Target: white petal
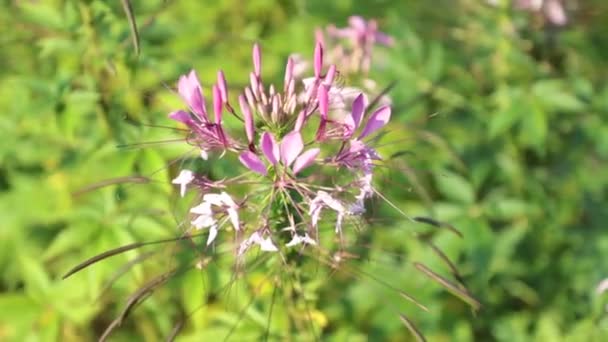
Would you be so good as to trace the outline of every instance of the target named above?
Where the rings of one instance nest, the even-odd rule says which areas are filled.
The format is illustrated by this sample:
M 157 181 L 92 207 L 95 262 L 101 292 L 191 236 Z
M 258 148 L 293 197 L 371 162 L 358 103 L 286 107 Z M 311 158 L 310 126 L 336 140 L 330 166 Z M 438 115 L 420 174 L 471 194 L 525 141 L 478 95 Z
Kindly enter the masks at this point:
M 211 203 L 206 202 L 202 202 L 201 204 L 190 209 L 190 212 L 194 214 L 205 215 L 211 215 L 212 213 L 211 207 Z
M 217 225 L 212 225 L 209 230 L 209 234 L 207 242 L 207 246 L 208 246 L 214 241 L 216 237 L 218 232 Z
M 290 242 L 289 242 L 284 246 L 288 247 L 292 247 L 302 243 L 303 241 L 303 237 L 300 236 L 296 234 L 297 235 L 294 235 Z
M 179 184 L 180 186 L 180 197 L 184 197 L 186 190 L 188 184 L 192 182 L 195 178 L 193 172 L 185 169 L 186 170 L 181 170 L 180 173 L 176 178 L 172 180 L 172 184 Z
M 238 213 L 237 210 L 233 209 L 228 209 L 227 211 L 232 225 L 234 228 L 234 229 L 238 231 L 240 229 Z
M 220 195 L 220 198 L 223 203 L 228 206 L 232 208 L 237 208 L 237 206 L 233 199 L 232 199 L 230 195 L 229 196 L 226 192 L 222 192 Z
M 286 247 L 292 247 L 298 245 L 302 243 L 312 245 L 316 245 L 316 241 L 310 238 L 308 234 L 306 234 L 303 236 L 297 235 L 294 235 L 291 241 L 286 244 Z
M 218 206 L 222 206 L 223 203 L 222 198 L 220 194 L 208 193 L 203 196 L 203 201 Z
M 213 226 L 217 224 L 217 222 L 212 216 L 206 215 L 201 215 L 190 223 L 198 229 L 200 229 Z
M 303 242 L 310 245 L 317 245 L 317 243 L 314 239 L 310 238 L 308 234 L 305 234 L 303 238 Z
M 259 244 L 261 240 L 261 238 L 258 232 L 256 230 L 250 237 L 240 243 L 237 255 L 240 256 L 246 252 L 253 244 Z
M 274 252 L 278 251 L 278 248 L 275 246 L 269 236 L 268 238 L 262 239 L 259 243 L 261 251 Z

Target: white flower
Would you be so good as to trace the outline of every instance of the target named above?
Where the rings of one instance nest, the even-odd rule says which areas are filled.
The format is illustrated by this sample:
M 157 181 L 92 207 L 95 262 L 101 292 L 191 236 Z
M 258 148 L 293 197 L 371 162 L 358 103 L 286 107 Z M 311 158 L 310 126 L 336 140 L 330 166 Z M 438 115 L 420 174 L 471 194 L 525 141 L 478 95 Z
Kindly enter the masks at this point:
M 310 245 L 315 245 L 317 244 L 315 240 L 309 237 L 309 236 L 306 232 L 304 236 L 297 235 L 297 234 L 293 236 L 292 240 L 286 244 L 286 247 L 292 247 L 298 245 L 302 243 Z
M 173 184 L 177 184 L 180 185 L 180 193 L 181 197 L 184 197 L 186 190 L 187 185 L 191 183 L 195 178 L 193 172 L 185 169 L 186 170 L 181 170 L 180 174 L 174 179 L 172 181 Z
M 342 204 L 342 203 L 330 196 L 331 195 L 324 191 L 318 191 L 317 196 L 311 201 L 310 205 L 309 214 L 311 217 L 313 227 L 317 226 L 321 211 L 322 207 L 327 207 L 337 212 L 336 230 L 335 228 L 337 234 L 341 231 L 341 226 L 343 218 L 346 213 L 346 210 Z
M 190 223 L 198 229 L 209 228 L 209 236 L 207 241 L 207 245 L 211 244 L 217 236 L 218 230 L 218 223 L 214 216 L 214 212 L 212 208 L 212 205 L 219 207 L 226 210 L 229 216 L 231 223 L 236 230 L 239 230 L 238 206 L 227 193 L 223 192 L 220 194 L 206 194 L 203 196 L 203 200 L 198 206 L 191 208 L 190 212 L 199 216 Z
M 598 284 L 598 285 L 596 289 L 596 293 L 599 295 L 608 290 L 608 278 L 603 280 Z
M 269 252 L 275 252 L 279 249 L 275 246 L 270 237 L 263 238 L 257 230 L 247 239 L 242 242 L 239 247 L 237 254 L 240 256 L 244 254 L 251 246 L 255 244 L 259 245 L 261 250 Z
M 238 213 L 238 206 L 234 201 L 225 191 L 220 194 L 205 194 L 203 197 L 203 201 L 215 205 L 219 207 L 226 207 L 226 210 L 230 218 L 231 224 L 233 225 L 234 229 L 238 231 L 240 229 Z

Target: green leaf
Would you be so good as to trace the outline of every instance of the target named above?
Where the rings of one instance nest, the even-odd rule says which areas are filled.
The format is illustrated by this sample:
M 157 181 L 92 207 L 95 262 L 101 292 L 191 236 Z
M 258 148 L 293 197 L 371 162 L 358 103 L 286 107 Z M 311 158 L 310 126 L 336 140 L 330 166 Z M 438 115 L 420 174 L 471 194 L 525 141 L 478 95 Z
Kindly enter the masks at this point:
M 438 189 L 441 193 L 444 196 L 448 199 L 465 204 L 472 204 L 475 200 L 475 193 L 473 188 L 469 181 L 460 175 L 449 171 L 439 171 L 435 177 Z
M 532 88 L 532 92 L 536 99 L 546 108 L 550 110 L 570 112 L 577 112 L 583 110 L 585 106 L 583 102 L 577 98 L 577 97 L 566 85 L 562 80 L 552 79 L 554 80 L 542 80 L 535 83 Z

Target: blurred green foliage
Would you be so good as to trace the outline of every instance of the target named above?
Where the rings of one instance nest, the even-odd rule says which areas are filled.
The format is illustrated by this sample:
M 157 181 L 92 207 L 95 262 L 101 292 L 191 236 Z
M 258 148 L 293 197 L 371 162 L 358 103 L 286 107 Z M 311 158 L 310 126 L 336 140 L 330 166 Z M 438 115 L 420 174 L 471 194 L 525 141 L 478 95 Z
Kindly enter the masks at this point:
M 436 243 L 456 262 L 469 287 L 485 307 L 477 314 L 418 274 L 409 263 L 393 261 L 393 270 L 369 264 L 366 271 L 414 294 L 431 309 L 428 313 L 412 310 L 409 314 L 431 341 L 598 341 L 608 339 L 607 300 L 594 293 L 595 284 L 608 275 L 608 235 L 605 231 L 608 214 L 608 25 L 608 3 L 602 0 L 578 1 L 569 25 L 561 29 L 545 26 L 536 15 L 472 0 L 450 1 L 270 1 L 133 1 L 133 9 L 139 27 L 141 54 L 134 53 L 128 20 L 119 1 L 4 0 L 0 14 L 0 185 L 0 341 L 75 341 L 96 339 L 116 315 L 127 297 L 153 275 L 169 268 L 170 260 L 136 266 L 108 290 L 103 287 L 121 265 L 142 253 L 133 251 L 98 264 L 65 281 L 60 278 L 69 268 L 90 256 L 124 244 L 179 235 L 173 216 L 178 198 L 169 183 L 176 167 L 163 167 L 185 150 L 177 144 L 164 144 L 146 148 L 116 148 L 117 145 L 166 139 L 176 135 L 140 123 L 167 125 L 166 113 L 181 106 L 172 89 L 179 75 L 195 67 L 205 84 L 214 81 L 216 69 L 223 68 L 229 81 L 246 83 L 252 42 L 259 39 L 264 49 L 264 75 L 279 80 L 283 62 L 291 51 L 311 55 L 314 28 L 332 23 L 343 25 L 350 14 L 379 19 L 381 28 L 396 37 L 397 47 L 382 51 L 374 74 L 381 83 L 398 82 L 391 94 L 396 115 L 390 128 L 406 138 L 382 153 L 409 149 L 407 172 L 395 172 L 382 191 L 409 214 L 430 215 L 453 224 L 465 234 L 461 240 L 448 233 L 439 235 Z M 325 328 L 322 340 L 344 341 L 383 340 L 399 341 L 411 338 L 397 317 L 382 309 L 386 294 L 372 282 L 336 279 L 321 280 L 313 320 Z M 113 335 L 116 340 L 155 340 L 168 335 L 177 316 L 198 306 L 205 290 L 196 274 L 190 274 L 156 292 Z M 212 323 L 235 321 L 239 313 L 225 311 L 221 299 L 192 317 L 180 338 L 191 341 L 224 337 L 230 326 Z M 372 243 L 379 249 L 406 251 L 408 258 L 443 267 L 410 239 L 407 231 L 376 225 Z M 92 192 L 79 191 L 106 179 L 152 173 L 153 182 L 105 187 Z M 263 310 L 253 308 L 241 324 L 239 341 L 265 330 Z M 218 282 L 230 276 L 231 269 L 216 269 L 213 275 Z M 220 175 L 229 166 L 219 165 L 210 170 Z

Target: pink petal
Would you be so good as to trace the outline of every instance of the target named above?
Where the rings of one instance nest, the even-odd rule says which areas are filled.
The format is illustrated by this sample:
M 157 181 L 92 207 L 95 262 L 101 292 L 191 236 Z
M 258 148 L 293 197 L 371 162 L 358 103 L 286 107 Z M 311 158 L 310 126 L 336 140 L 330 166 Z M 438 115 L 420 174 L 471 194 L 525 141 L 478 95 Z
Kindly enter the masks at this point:
M 293 167 L 293 173 L 295 174 L 313 164 L 316 158 L 320 152 L 320 148 L 314 148 L 309 150 L 308 150 L 298 157 L 295 161 Z
M 365 31 L 367 25 L 365 19 L 364 19 L 360 16 L 350 16 L 348 20 L 349 26 L 350 26 L 360 32 Z
M 239 157 L 240 162 L 252 171 L 256 172 L 262 175 L 266 175 L 267 173 L 266 167 L 262 161 L 261 161 L 257 155 L 250 151 L 244 151 Z
M 336 67 L 333 63 L 332 65 L 330 65 L 324 79 L 324 84 L 329 85 L 330 85 L 333 83 L 336 73 Z
M 182 110 L 172 112 L 167 116 L 171 119 L 180 122 L 189 126 L 189 125 L 193 123 L 193 121 L 189 113 L 186 112 Z
M 321 74 L 323 62 L 323 47 L 322 42 L 318 41 L 315 47 L 314 54 L 314 69 L 315 79 L 319 79 Z
M 263 152 L 267 159 L 271 164 L 276 165 L 278 161 L 279 157 L 279 146 L 273 136 L 269 132 L 264 132 L 261 137 L 261 141 L 260 144 Z
M 294 63 L 292 58 L 290 56 L 287 61 L 286 66 L 284 78 L 284 85 L 285 87 L 289 84 L 293 77 L 294 67 Z
M 203 118 L 206 118 L 206 111 L 204 101 L 202 94 L 202 88 L 200 82 L 196 73 L 193 69 L 189 74 L 180 76 L 178 83 L 178 92 L 182 98 L 192 110 L 195 113 L 199 115 Z
M 352 107 L 352 113 L 345 118 L 345 124 L 351 128 L 350 136 L 360 125 L 361 121 L 365 108 L 365 101 L 364 96 L 362 93 L 357 96 L 353 102 Z
M 280 147 L 280 152 L 282 161 L 285 166 L 289 166 L 297 157 L 301 152 L 303 148 L 303 143 L 302 138 L 300 133 L 296 131 L 292 131 L 283 137 Z
M 250 87 L 252 92 L 256 99 L 260 97 L 260 91 L 259 89 L 261 88 L 260 83 L 258 77 L 254 72 L 251 72 L 250 75 Z
M 315 40 L 316 42 L 320 42 L 323 46 L 324 44 L 324 37 L 323 30 L 319 28 L 316 28 L 315 31 Z
M 329 100 L 328 95 L 328 90 L 326 86 L 324 85 L 320 85 L 318 89 L 317 98 L 318 96 L 319 107 L 319 111 L 323 119 L 327 119 L 328 115 Z
M 215 116 L 215 120 L 217 124 L 221 124 L 222 120 L 222 100 L 221 91 L 220 91 L 218 86 L 217 85 L 213 85 L 212 89 L 213 97 L 213 107 Z
M 391 114 L 391 110 L 390 106 L 383 106 L 374 112 L 370 117 L 368 121 L 359 138 L 360 139 L 365 137 L 386 125 L 389 122 Z
M 254 72 L 258 79 L 259 78 L 261 74 L 261 61 L 262 63 L 261 55 L 261 51 L 259 46 L 256 42 L 253 47 L 253 50 L 252 57 L 253 55 Z
M 240 107 L 244 117 L 245 129 L 249 144 L 253 142 L 255 129 L 254 125 L 253 116 L 250 108 L 244 96 L 240 94 L 238 98 Z
M 558 26 L 562 26 L 567 23 L 567 19 L 565 11 L 563 5 L 559 1 L 555 0 L 547 0 L 545 6 L 545 13 L 547 17 L 551 23 Z
M 294 130 L 297 131 L 301 131 L 302 128 L 307 118 L 306 115 L 306 111 L 304 108 L 298 115 L 296 120 Z
M 217 74 L 217 82 L 221 97 L 221 99 L 223 103 L 227 103 L 228 101 L 228 94 L 227 85 L 226 81 L 225 76 L 222 70 L 219 70 Z
M 377 43 L 387 46 L 393 46 L 394 44 L 394 38 L 382 32 L 379 32 L 379 31 L 375 33 L 375 37 L 374 38 Z

